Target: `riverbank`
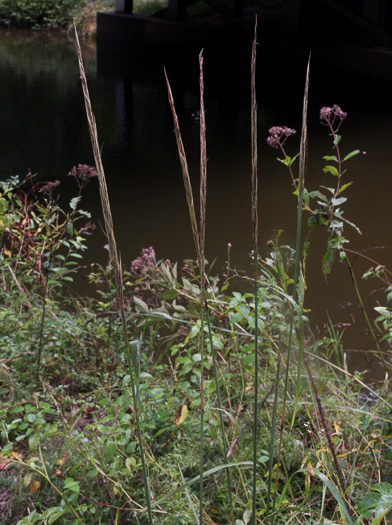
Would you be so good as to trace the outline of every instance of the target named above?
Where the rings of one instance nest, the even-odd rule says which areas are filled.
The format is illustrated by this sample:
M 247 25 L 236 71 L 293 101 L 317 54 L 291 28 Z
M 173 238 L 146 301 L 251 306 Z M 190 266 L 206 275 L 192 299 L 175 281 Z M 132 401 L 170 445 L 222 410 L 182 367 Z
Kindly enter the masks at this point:
M 253 250 L 249 272 L 236 270 L 232 243 L 227 241 L 224 267 L 220 270 L 205 262 L 205 230 L 212 242 L 207 251 L 212 254 L 222 238 L 210 234 L 223 209 L 205 206 L 206 172 L 204 98 L 193 118 L 201 145 L 200 222 L 194 209 L 189 172 L 176 122 L 175 102 L 169 93 L 169 111 L 174 121 L 190 218 L 190 246 L 187 260 L 162 259 L 148 243 L 138 257 L 119 258 L 120 233 L 130 245 L 144 221 L 130 219 L 130 211 L 141 200 L 135 189 L 135 180 L 156 189 L 156 178 L 117 174 L 109 189 L 101 166 L 102 143 L 97 140 L 95 122 L 118 144 L 120 126 L 105 126 L 91 114 L 85 71 L 75 69 L 67 85 L 61 77 L 61 90 L 78 86 L 77 97 L 85 96 L 96 165 L 79 164 L 65 171 L 53 165 L 58 156 L 39 145 L 50 163 L 51 181 L 29 175 L 24 182 L 8 176 L 0 183 L 1 359 L 0 505 L 1 519 L 12 525 L 53 522 L 93 525 L 97 522 L 244 525 L 250 522 L 356 524 L 380 523 L 392 509 L 390 431 L 392 427 L 390 383 L 392 328 L 390 271 L 363 252 L 355 250 L 349 242 L 358 229 L 345 203 L 356 196 L 349 173 L 364 157 L 364 151 L 352 148 L 345 139 L 351 115 L 340 105 L 318 107 L 316 118 L 325 138 L 316 163 L 324 178 L 305 180 L 307 113 L 297 130 L 288 122 L 272 122 L 262 142 L 278 160 L 272 174 L 283 179 L 275 196 L 263 177 L 263 192 L 281 217 L 285 190 L 294 205 L 289 221 L 296 226 L 293 249 L 276 226 L 267 243 L 258 244 L 258 218 L 257 177 L 243 176 L 249 170 L 235 170 L 235 191 L 252 186 L 246 193 L 249 212 L 239 217 L 241 235 L 252 227 Z M 348 368 L 343 336 L 343 312 L 335 323 L 329 317 L 317 332 L 309 329 L 308 306 L 310 254 L 317 241 L 323 248 L 316 267 L 322 266 L 322 280 L 333 280 L 337 265 L 342 268 L 371 341 L 364 357 L 368 368 L 378 362 L 383 373 L 379 384 L 372 384 L 363 373 Z M 163 248 L 171 241 L 179 243 L 168 224 L 169 204 L 162 189 L 157 196 L 164 207 L 161 214 L 152 205 L 150 192 L 147 213 L 164 225 Z M 88 239 L 94 236 L 94 222 L 101 223 L 104 263 L 87 265 Z M 104 113 L 126 114 L 121 81 L 115 81 L 117 99 L 104 96 Z M 133 186 L 126 196 L 127 218 L 121 231 L 110 213 L 118 208 L 118 195 L 125 193 L 125 179 Z M 167 150 L 157 172 L 171 197 L 176 186 L 184 193 L 181 178 L 164 177 Z M 149 162 L 154 152 L 152 133 L 136 110 L 142 125 L 138 139 L 149 147 L 143 161 Z M 84 211 L 86 199 L 99 186 L 103 213 Z M 75 292 L 74 279 L 82 273 L 94 291 L 83 296 Z M 375 294 L 364 294 L 356 260 L 366 263 L 366 278 Z M 143 89 L 149 112 L 163 108 L 149 90 Z M 69 106 L 57 126 L 49 126 L 51 134 L 63 137 Z M 82 110 L 78 111 L 77 130 L 86 142 L 89 131 L 81 126 Z M 51 49 L 52 65 L 58 74 L 58 53 Z M 252 142 L 255 146 L 256 112 L 252 111 Z M 314 292 L 325 309 L 325 298 L 318 285 Z M 64 185 L 68 185 L 68 199 L 58 195 Z M 39 90 L 44 87 L 40 65 Z M 252 76 L 252 101 L 256 97 Z M 222 187 L 229 182 L 225 171 Z M 22 72 L 32 74 L 28 64 Z M 224 135 L 216 133 L 221 145 Z M 155 128 L 159 122 L 154 111 Z
M 237 273 L 230 265 L 230 246 L 224 275 L 216 275 L 207 270 L 207 318 L 199 313 L 203 285 L 197 263 L 189 259 L 178 263 L 158 259 L 153 247 L 146 249 L 122 271 L 123 303 L 129 348 L 125 342 L 113 267 L 92 266 L 88 278 L 97 291 L 92 298 L 72 294 L 72 282 L 86 252 L 86 239 L 95 229 L 90 216 L 81 207 L 86 184 L 96 184 L 95 168 L 79 164 L 69 172 L 76 191 L 67 213 L 58 206 L 59 182 L 37 182 L 32 178 L 22 185 L 17 178 L 1 183 L 0 210 L 2 241 L 0 258 L 3 300 L 0 305 L 1 385 L 0 521 L 15 525 L 51 522 L 91 524 L 102 521 L 147 523 L 143 481 L 148 474 L 154 522 L 168 525 L 194 523 L 199 509 L 200 407 L 204 403 L 203 455 L 204 459 L 203 523 L 227 525 L 230 514 L 237 523 L 249 523 L 253 448 L 255 349 L 255 316 L 258 315 L 259 378 L 258 382 L 257 513 L 263 523 L 274 501 L 275 523 L 311 524 L 318 522 L 365 525 L 369 518 L 380 519 L 392 509 L 390 439 L 392 401 L 387 378 L 381 387 L 366 384 L 362 375 L 347 370 L 339 332 L 332 324 L 320 339 L 309 331 L 304 313 L 297 315 L 292 344 L 289 340 L 292 305 L 287 288 L 293 269 L 293 251 L 275 239 L 268 257 L 258 263 L 260 274 L 257 311 L 251 276 Z M 138 415 L 148 473 L 142 467 L 136 421 Z M 271 430 L 277 417 L 283 422 L 276 436 Z M 384 309 L 385 329 L 390 326 L 388 309 Z M 290 360 L 287 354 L 287 345 L 294 347 Z M 203 376 L 204 402 L 199 396 Z M 230 476 L 223 474 L 226 463 Z

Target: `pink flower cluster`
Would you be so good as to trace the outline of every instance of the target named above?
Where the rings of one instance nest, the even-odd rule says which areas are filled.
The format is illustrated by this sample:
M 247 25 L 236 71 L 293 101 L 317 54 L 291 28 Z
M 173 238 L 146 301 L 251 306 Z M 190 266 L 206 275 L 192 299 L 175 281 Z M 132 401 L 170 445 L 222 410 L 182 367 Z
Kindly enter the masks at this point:
M 347 113 L 342 111 L 339 105 L 335 105 L 332 107 L 325 107 L 321 108 L 320 113 L 320 117 L 321 123 L 328 126 L 336 133 L 340 127 L 344 119 L 347 117 Z
M 275 126 L 269 129 L 269 135 L 270 135 L 267 139 L 267 143 L 272 147 L 276 149 L 282 146 L 287 139 L 287 138 L 296 133 L 296 130 L 286 127 Z

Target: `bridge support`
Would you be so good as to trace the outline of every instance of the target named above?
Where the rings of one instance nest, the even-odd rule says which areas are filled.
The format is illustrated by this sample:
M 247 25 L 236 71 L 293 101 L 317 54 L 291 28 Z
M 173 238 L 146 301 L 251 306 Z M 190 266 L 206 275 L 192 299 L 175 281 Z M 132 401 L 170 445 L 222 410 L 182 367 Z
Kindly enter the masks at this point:
M 132 14 L 133 12 L 133 0 L 116 0 L 115 11 L 117 13 Z

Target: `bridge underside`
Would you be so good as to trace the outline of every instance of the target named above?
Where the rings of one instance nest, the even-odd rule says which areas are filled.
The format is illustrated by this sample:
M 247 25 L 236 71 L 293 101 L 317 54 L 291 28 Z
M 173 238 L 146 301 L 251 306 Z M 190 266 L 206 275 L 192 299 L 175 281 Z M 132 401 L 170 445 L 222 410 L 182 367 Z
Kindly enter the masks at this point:
M 356 0 L 355 9 L 346 7 L 348 3 L 344 0 L 283 0 L 278 3 L 285 8 L 272 14 L 267 11 L 258 13 L 259 52 L 283 63 L 298 59 L 302 62 L 306 61 L 309 50 L 312 50 L 312 61 L 321 63 L 350 71 L 392 79 L 392 3 L 388 0 Z M 249 10 L 248 0 L 244 9 L 244 0 L 204 0 L 215 14 L 206 20 L 187 19 L 187 7 L 196 0 L 168 0 L 168 8 L 152 16 L 133 15 L 133 0 L 116 0 L 116 13 L 98 13 L 97 35 L 98 51 L 103 50 L 106 55 L 110 48 L 114 54 L 123 55 L 125 50 L 169 57 L 185 57 L 190 59 L 203 48 L 206 55 L 214 53 L 229 59 L 239 55 L 249 57 L 254 29 L 255 11 Z

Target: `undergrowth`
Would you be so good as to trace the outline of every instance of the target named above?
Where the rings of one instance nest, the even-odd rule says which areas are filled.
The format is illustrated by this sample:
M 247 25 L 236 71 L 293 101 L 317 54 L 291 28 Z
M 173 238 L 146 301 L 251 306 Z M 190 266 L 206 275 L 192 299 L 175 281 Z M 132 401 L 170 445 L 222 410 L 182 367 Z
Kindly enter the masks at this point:
M 81 61 L 81 77 L 97 168 L 80 165 L 70 171 L 77 188 L 67 211 L 58 204 L 58 182 L 40 183 L 30 174 L 24 182 L 15 177 L 0 183 L 0 270 L 1 274 L 0 331 L 1 344 L 0 522 L 6 524 L 53 523 L 90 525 L 99 523 L 222 524 L 381 524 L 392 507 L 391 463 L 392 455 L 392 401 L 389 391 L 389 375 L 382 386 L 366 385 L 363 376 L 346 368 L 339 330 L 330 324 L 318 337 L 311 333 L 306 316 L 306 255 L 311 248 L 310 235 L 323 228 L 329 232 L 323 266 L 325 275 L 330 275 L 335 257 L 344 262 L 373 333 L 374 350 L 390 373 L 391 308 L 378 305 L 376 325 L 372 322 L 350 264 L 344 225 L 353 226 L 342 212 L 350 182 L 344 182 L 346 163 L 360 151 L 342 154 L 340 129 L 347 115 L 337 106 L 322 109 L 319 117 L 331 135 L 333 153 L 325 156 L 324 172 L 331 175 L 330 186 L 310 192 L 306 191 L 304 163 L 298 177 L 294 171 L 296 157 L 286 155 L 286 140 L 295 133 L 289 127 L 272 127 L 268 142 L 281 150 L 298 203 L 298 222 L 308 213 L 307 237 L 299 239 L 296 249 L 282 244 L 279 231 L 264 248 L 257 245 L 257 213 L 253 214 L 255 275 L 249 276 L 228 266 L 221 275 L 211 272 L 204 255 L 206 170 L 202 171 L 200 223 L 196 219 L 186 159 L 169 84 L 169 93 L 194 236 L 196 256 L 180 263 L 158 259 L 152 247 L 143 249 L 139 257 L 124 266 L 119 260 L 87 86 Z M 88 276 L 95 293 L 83 299 L 72 293 L 72 281 L 86 250 L 86 237 L 95 227 L 81 207 L 84 187 L 98 176 L 111 258 L 107 266 L 93 265 Z M 390 272 L 377 264 L 365 276 L 380 279 L 386 291 L 385 305 L 391 298 Z M 306 103 L 301 136 L 301 160 L 306 158 Z M 252 209 L 257 210 L 257 184 L 253 178 Z M 202 152 L 206 145 L 205 128 L 201 130 Z M 201 107 L 203 103 L 202 61 L 201 57 Z M 207 166 L 204 149 L 201 166 Z

